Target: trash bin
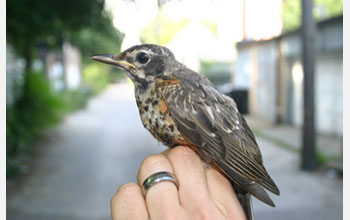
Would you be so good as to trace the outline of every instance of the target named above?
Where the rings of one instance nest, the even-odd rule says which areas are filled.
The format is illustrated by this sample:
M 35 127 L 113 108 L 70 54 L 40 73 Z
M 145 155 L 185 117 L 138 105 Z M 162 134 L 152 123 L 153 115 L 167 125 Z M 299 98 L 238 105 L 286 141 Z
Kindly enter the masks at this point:
M 244 89 L 234 89 L 230 91 L 225 94 L 232 98 L 233 98 L 237 105 L 237 107 L 240 113 L 243 114 L 247 114 L 249 113 L 248 104 L 248 90 Z

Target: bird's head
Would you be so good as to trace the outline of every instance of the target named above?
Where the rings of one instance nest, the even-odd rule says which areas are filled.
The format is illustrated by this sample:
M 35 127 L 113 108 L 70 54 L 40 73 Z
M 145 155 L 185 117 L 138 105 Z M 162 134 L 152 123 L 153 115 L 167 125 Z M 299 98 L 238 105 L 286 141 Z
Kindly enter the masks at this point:
M 121 69 L 127 73 L 130 79 L 134 82 L 135 86 L 140 87 L 144 87 L 153 82 L 159 77 L 163 75 L 169 74 L 181 66 L 181 64 L 176 61 L 174 56 L 170 50 L 164 47 L 152 44 L 145 44 L 141 45 L 134 46 L 126 50 L 121 53 L 116 55 L 112 54 L 105 54 L 95 55 L 90 58 L 100 62 L 116 66 L 117 68 Z

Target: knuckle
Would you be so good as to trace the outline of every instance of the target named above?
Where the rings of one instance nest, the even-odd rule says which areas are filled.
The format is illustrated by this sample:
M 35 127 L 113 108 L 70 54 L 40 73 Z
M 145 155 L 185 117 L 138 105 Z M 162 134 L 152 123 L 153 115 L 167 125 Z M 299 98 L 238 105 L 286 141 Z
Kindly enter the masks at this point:
M 155 161 L 163 160 L 165 159 L 163 155 L 159 154 L 154 154 L 147 156 L 143 161 L 142 163 L 145 164 L 149 163 L 153 163 Z
M 133 216 L 133 215 L 129 213 L 140 205 L 137 204 L 140 204 L 141 192 L 140 187 L 135 183 L 128 183 L 119 187 L 117 191 L 111 199 L 110 202 L 110 207 L 112 218 L 113 219 L 128 219 L 127 217 Z
M 175 157 L 181 157 L 179 158 L 188 157 L 195 157 L 197 156 L 195 152 L 189 147 L 183 146 L 178 146 L 174 148 L 170 151 L 170 154 Z
M 124 184 L 118 188 L 117 192 L 114 195 L 111 200 L 111 205 L 117 202 L 118 202 L 119 199 L 128 198 L 136 193 L 138 193 L 140 191 L 140 187 L 135 183 L 126 183 L 128 184 Z
M 159 154 L 155 154 L 146 157 L 141 164 L 141 168 L 152 168 L 157 165 L 161 165 L 169 163 L 167 159 L 164 155 Z
M 161 154 L 155 154 L 146 157 L 141 164 L 139 171 L 137 175 L 137 180 L 138 178 L 139 183 L 143 183 L 144 179 L 145 179 L 150 175 L 156 172 L 161 171 L 168 171 L 172 172 L 172 166 L 170 162 L 167 158 L 167 157 Z

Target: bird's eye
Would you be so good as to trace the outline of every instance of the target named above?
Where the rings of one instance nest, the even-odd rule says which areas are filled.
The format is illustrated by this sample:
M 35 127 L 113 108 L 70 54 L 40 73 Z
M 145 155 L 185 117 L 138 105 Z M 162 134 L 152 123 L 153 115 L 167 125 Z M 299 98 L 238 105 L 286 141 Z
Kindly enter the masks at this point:
M 139 52 L 136 57 L 136 59 L 139 63 L 144 64 L 148 62 L 150 57 L 149 56 L 148 54 L 143 52 Z

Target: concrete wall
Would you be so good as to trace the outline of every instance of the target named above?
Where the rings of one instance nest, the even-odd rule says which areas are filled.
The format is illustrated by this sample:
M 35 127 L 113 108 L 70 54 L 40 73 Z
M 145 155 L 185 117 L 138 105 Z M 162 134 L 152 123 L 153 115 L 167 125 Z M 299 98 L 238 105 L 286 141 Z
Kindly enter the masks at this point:
M 258 63 L 257 89 L 255 93 L 257 97 L 256 99 L 257 103 L 257 111 L 258 115 L 262 117 L 266 120 L 272 123 L 275 123 L 277 119 L 277 83 L 277 69 L 278 63 L 277 48 L 277 42 L 271 41 L 260 45 L 257 54 Z
M 277 46 L 276 42 L 270 41 L 239 49 L 238 51 L 236 72 L 238 73 L 234 77 L 234 88 L 247 89 L 249 90 L 249 105 L 250 113 L 259 116 L 272 123 L 276 123 L 276 116 L 278 109 L 276 104 L 277 100 L 277 67 L 278 60 L 277 51 Z
M 237 60 L 236 73 L 234 77 L 234 86 L 249 89 L 249 101 L 250 113 L 258 116 L 271 123 L 284 122 L 298 127 L 302 126 L 303 120 L 303 74 L 301 58 L 301 42 L 299 31 L 292 32 L 266 41 L 260 41 L 242 42 L 237 45 L 238 53 Z M 316 126 L 317 130 L 322 133 L 342 135 L 343 93 L 342 95 L 343 53 L 343 28 L 342 17 L 339 17 L 318 23 L 318 29 L 316 43 L 317 50 L 315 72 L 315 92 Z
M 336 53 L 325 53 L 323 54 L 319 54 L 316 61 L 317 62 L 316 71 L 316 80 L 315 84 L 316 88 L 316 107 L 317 105 L 316 118 L 317 128 L 322 132 L 338 134 L 342 134 L 343 120 L 343 101 L 343 78 L 342 74 L 343 70 L 342 54 Z

